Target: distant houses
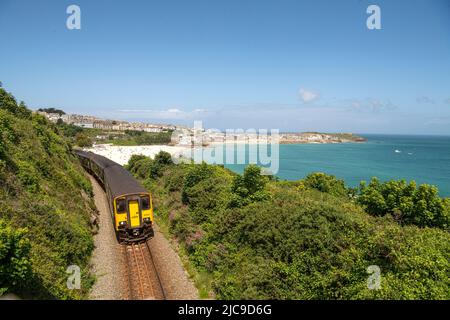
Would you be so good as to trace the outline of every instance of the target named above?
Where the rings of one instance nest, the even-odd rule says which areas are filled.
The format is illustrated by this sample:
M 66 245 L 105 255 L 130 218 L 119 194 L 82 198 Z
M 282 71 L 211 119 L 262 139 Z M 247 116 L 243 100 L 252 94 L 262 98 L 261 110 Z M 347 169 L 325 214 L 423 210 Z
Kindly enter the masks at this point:
M 41 109 L 36 112 L 43 115 L 46 117 L 46 118 L 55 123 L 62 121 L 67 124 L 71 124 L 79 127 L 99 129 L 105 130 L 124 131 L 128 130 L 132 131 L 159 132 L 172 131 L 177 129 L 177 126 L 173 125 L 159 124 L 151 124 L 136 122 L 131 122 L 115 120 L 108 120 L 102 119 L 92 116 L 72 114 L 67 114 L 59 112 L 44 112 L 49 109 Z
M 180 145 L 193 146 L 228 143 L 263 143 L 266 141 L 270 143 L 291 144 L 316 143 L 330 143 L 363 142 L 367 139 L 350 133 L 335 133 L 303 132 L 281 133 L 275 137 L 271 135 L 257 135 L 256 131 L 249 131 L 237 130 L 234 132 L 223 132 L 211 129 L 200 129 L 164 124 L 152 124 L 137 122 L 130 122 L 119 120 L 108 120 L 102 119 L 92 116 L 72 114 L 65 114 L 63 111 L 55 109 L 41 109 L 36 112 L 43 115 L 53 122 L 63 121 L 65 123 L 74 125 L 79 127 L 99 129 L 111 131 L 141 131 L 158 133 L 161 132 L 173 131 L 172 138 L 172 143 Z M 41 110 L 55 110 L 58 112 L 46 112 Z

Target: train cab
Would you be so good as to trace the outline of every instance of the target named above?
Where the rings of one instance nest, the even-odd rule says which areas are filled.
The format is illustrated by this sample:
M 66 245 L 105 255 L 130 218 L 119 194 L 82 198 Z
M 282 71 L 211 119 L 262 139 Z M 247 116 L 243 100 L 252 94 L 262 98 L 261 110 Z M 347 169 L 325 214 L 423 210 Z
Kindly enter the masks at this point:
M 89 152 L 77 150 L 74 152 L 80 159 L 82 166 L 99 181 L 106 193 L 111 214 L 114 228 L 119 243 L 126 243 L 144 240 L 154 236 L 153 227 L 153 207 L 151 194 L 126 170 L 120 165 L 102 156 Z

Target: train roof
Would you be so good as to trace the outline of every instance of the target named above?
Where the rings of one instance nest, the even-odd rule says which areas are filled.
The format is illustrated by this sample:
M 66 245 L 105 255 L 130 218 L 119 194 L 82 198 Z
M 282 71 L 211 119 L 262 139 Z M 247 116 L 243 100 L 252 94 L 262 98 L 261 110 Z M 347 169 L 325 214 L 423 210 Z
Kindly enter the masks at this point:
M 119 164 L 107 158 L 92 152 L 79 150 L 74 150 L 75 153 L 80 156 L 83 157 L 87 158 L 95 162 L 100 167 L 105 170 L 107 167 L 114 166 L 120 166 Z
M 111 196 L 114 198 L 123 195 L 127 194 L 142 193 L 149 193 L 130 173 L 121 166 L 117 165 L 108 167 L 104 171 L 105 181 L 108 185 L 111 191 Z
M 148 191 L 125 169 L 117 163 L 107 158 L 97 154 L 80 150 L 73 150 L 76 154 L 82 157 L 87 158 L 95 162 L 103 170 L 105 182 L 109 187 L 113 198 L 123 195 L 127 194 L 142 193 L 148 193 Z

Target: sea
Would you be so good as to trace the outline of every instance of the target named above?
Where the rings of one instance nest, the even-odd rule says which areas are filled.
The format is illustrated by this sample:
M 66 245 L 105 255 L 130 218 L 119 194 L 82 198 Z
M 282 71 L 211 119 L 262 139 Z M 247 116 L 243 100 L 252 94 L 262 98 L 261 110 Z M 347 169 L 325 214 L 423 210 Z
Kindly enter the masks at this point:
M 344 180 L 347 186 L 358 186 L 362 180 L 369 182 L 372 177 L 377 177 L 383 181 L 394 179 L 414 180 L 419 184 L 429 184 L 437 186 L 442 197 L 450 197 L 450 136 L 427 136 L 359 134 L 368 140 L 363 143 L 322 144 L 283 144 L 279 146 L 279 169 L 276 175 L 281 179 L 292 180 L 301 179 L 313 172 L 323 172 Z M 241 174 L 248 163 L 248 155 L 245 164 L 225 164 L 226 167 Z

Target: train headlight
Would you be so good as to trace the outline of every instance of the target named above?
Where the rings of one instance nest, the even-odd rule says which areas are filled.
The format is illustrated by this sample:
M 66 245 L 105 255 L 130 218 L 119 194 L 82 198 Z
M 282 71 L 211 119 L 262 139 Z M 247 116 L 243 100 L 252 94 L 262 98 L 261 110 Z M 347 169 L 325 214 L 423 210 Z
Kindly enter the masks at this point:
M 127 222 L 125 221 L 120 221 L 119 223 L 119 227 L 125 227 L 127 224 Z
M 150 218 L 143 218 L 143 222 L 148 224 L 152 223 L 151 222 Z

